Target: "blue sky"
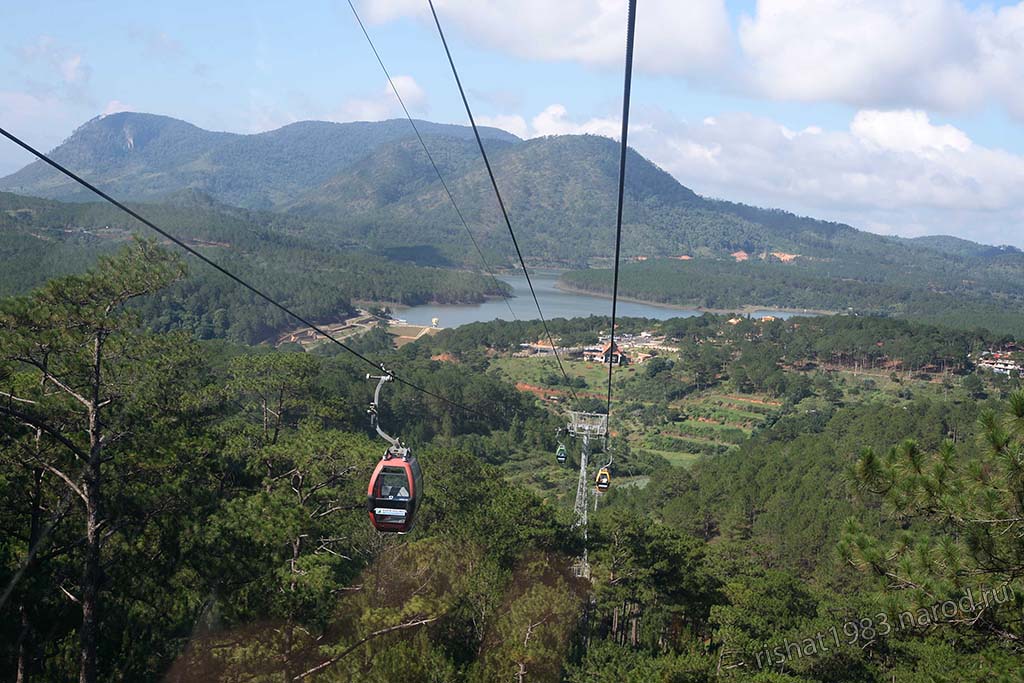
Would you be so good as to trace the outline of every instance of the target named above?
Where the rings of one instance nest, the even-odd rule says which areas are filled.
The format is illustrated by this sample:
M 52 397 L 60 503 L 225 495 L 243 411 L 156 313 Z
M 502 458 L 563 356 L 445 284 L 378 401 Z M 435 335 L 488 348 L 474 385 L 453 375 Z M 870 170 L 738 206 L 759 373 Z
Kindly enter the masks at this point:
M 637 149 L 700 193 L 849 222 L 864 229 L 907 235 L 949 233 L 991 243 L 1021 243 L 1024 185 L 1024 46 L 1015 38 L 1024 28 L 1024 6 L 1011 2 L 844 0 L 639 0 L 632 142 Z M 213 3 L 41 2 L 7 6 L 0 58 L 0 124 L 43 148 L 51 148 L 93 115 L 125 109 L 171 115 L 210 129 L 255 133 L 302 119 L 353 120 L 391 118 L 400 113 L 345 2 L 310 1 L 286 12 L 280 2 Z M 523 136 L 584 132 L 617 135 L 625 0 L 436 0 L 478 117 Z M 461 123 L 466 119 L 423 0 L 359 0 L 357 5 L 415 115 L 431 120 Z M 24 153 L 0 145 L 0 175 L 12 172 L 28 161 Z

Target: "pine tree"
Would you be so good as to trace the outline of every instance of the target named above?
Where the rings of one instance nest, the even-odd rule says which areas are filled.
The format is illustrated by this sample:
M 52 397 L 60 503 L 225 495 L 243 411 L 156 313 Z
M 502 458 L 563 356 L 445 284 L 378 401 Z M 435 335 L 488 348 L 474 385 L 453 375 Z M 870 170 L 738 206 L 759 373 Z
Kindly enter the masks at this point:
M 63 589 L 81 607 L 82 621 L 79 630 L 80 683 L 94 683 L 97 679 L 100 596 L 103 583 L 101 555 L 110 524 L 104 508 L 105 473 L 113 456 L 110 446 L 130 429 L 117 415 L 134 380 L 132 354 L 136 339 L 136 318 L 125 310 L 128 303 L 169 285 L 183 275 L 183 264 L 168 252 L 149 242 L 138 242 L 116 255 L 104 258 L 87 274 L 53 280 L 32 295 L 4 301 L 0 314 L 0 357 L 8 369 L 7 385 L 0 394 L 0 417 L 10 427 L 30 430 L 42 448 L 21 461 L 36 473 L 58 479 L 84 511 L 81 572 L 77 597 Z M 39 524 L 33 505 L 33 524 Z

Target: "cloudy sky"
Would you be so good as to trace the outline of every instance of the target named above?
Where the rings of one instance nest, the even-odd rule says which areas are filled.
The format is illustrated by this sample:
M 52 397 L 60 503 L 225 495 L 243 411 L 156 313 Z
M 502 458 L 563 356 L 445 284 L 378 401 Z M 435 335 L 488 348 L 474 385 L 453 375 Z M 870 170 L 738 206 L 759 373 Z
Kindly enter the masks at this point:
M 639 0 L 631 144 L 700 194 L 795 211 L 887 234 L 952 234 L 992 244 L 1024 244 L 1024 3 L 950 0 Z M 167 114 L 209 129 L 256 133 L 306 118 L 345 121 L 391 118 L 401 114 L 345 2 L 308 0 L 285 12 L 285 3 L 101 2 L 37 0 L 5 6 L 0 55 L 0 124 L 37 145 L 50 149 L 94 115 L 126 110 Z M 435 0 L 478 119 L 524 137 L 579 132 L 618 135 L 626 0 Z M 357 6 L 415 116 L 463 124 L 466 119 L 424 0 L 357 0 Z M 28 159 L 9 144 L 0 144 L 0 175 L 16 170 Z

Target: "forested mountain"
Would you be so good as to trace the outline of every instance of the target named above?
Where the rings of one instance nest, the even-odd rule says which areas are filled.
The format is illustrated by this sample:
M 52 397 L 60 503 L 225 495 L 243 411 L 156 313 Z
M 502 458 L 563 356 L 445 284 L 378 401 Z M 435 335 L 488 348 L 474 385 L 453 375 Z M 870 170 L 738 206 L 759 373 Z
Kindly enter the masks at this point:
M 557 136 L 518 142 L 488 142 L 489 152 L 498 182 L 515 227 L 529 253 L 564 259 L 606 256 L 614 223 L 617 175 L 617 152 L 613 141 L 595 136 Z M 381 242 L 407 242 L 412 234 L 425 243 L 443 239 L 461 227 L 421 148 L 412 141 L 385 145 L 379 153 L 354 165 L 324 185 L 299 197 L 289 208 L 291 213 L 312 217 L 331 217 L 339 227 Z M 686 251 L 689 241 L 708 245 L 719 239 L 722 249 L 737 241 L 747 244 L 757 229 L 738 218 L 708 211 L 699 197 L 635 152 L 631 152 L 627 213 L 631 226 L 630 253 L 644 253 L 650 250 Z M 505 228 L 476 147 L 470 142 L 450 139 L 432 141 L 438 151 L 432 151 L 464 215 L 486 244 L 506 245 Z
M 127 200 L 160 200 L 173 208 L 146 207 L 160 223 L 188 212 L 195 236 L 203 238 L 204 225 L 215 224 L 233 234 L 262 230 L 336 248 L 356 248 L 425 265 L 481 266 L 444 189 L 407 122 L 350 123 L 303 122 L 258 135 L 213 133 L 170 118 L 141 114 L 117 114 L 89 121 L 53 152 L 55 157 Z M 652 260 L 624 269 L 624 294 L 655 301 L 720 309 L 745 305 L 857 311 L 983 326 L 1006 332 L 1023 333 L 1024 255 L 1016 248 L 986 246 L 951 237 L 897 238 L 863 232 L 846 225 L 699 196 L 632 150 L 628 158 L 623 256 Z M 606 265 L 613 242 L 618 146 L 610 139 L 594 136 L 556 136 L 524 140 L 495 129 L 484 129 L 484 140 L 524 253 L 533 263 L 581 268 Z M 425 141 L 492 267 L 518 265 L 474 141 L 467 127 L 420 122 Z M 87 198 L 37 162 L 0 181 L 0 186 L 46 197 Z M 32 199 L 5 199 L 6 223 L 27 227 L 32 221 Z M 566 277 L 571 285 L 592 291 L 609 291 L 609 273 L 591 270 Z M 79 221 L 115 221 L 113 209 L 95 206 L 74 214 Z M 47 215 L 79 211 L 47 205 Z M 657 257 L 690 257 L 690 261 L 656 261 Z
M 318 322 L 336 322 L 353 312 L 353 299 L 413 305 L 433 301 L 452 303 L 478 302 L 506 291 L 504 284 L 468 271 L 423 267 L 393 261 L 380 254 L 306 236 L 306 226 L 286 217 L 223 205 L 195 190 L 179 192 L 163 204 L 134 204 L 136 210 L 301 313 Z M 0 192 L 0 296 L 25 293 L 54 277 L 84 271 L 101 255 L 113 252 L 136 234 L 151 237 L 150 231 L 112 205 L 93 203 L 66 203 Z M 220 337 L 255 344 L 294 326 L 294 321 L 241 288 L 232 285 L 221 275 L 203 265 L 189 278 L 172 286 L 169 298 L 148 300 L 138 306 L 149 324 L 157 330 L 186 329 L 201 338 Z
M 452 249 L 449 242 L 463 234 L 460 223 L 407 120 L 339 124 L 309 121 L 254 135 L 209 132 L 170 117 L 122 112 L 85 123 L 52 153 L 55 158 L 123 199 L 157 201 L 184 189 L 198 190 L 225 204 L 291 214 L 331 237 L 377 247 L 412 246 L 446 247 L 468 259 L 463 248 Z M 935 267 L 950 259 L 995 259 L 1018 267 L 1024 260 L 1017 250 L 988 247 L 953 238 L 935 237 L 908 240 L 865 233 L 846 225 L 702 197 L 632 150 L 627 167 L 624 252 L 625 256 L 690 255 L 697 257 L 723 256 L 740 249 L 754 257 L 776 251 L 800 257 L 851 265 L 859 273 L 879 259 Z M 523 141 L 501 130 L 484 128 L 482 133 L 513 222 L 530 258 L 580 262 L 608 257 L 614 223 L 618 150 L 614 141 L 596 136 L 553 136 Z M 508 241 L 469 127 L 419 122 L 424 139 L 468 221 L 490 252 L 508 255 Z M 77 200 L 92 199 L 39 161 L 0 180 L 0 189 L 42 197 Z
M 320 184 L 385 143 L 414 136 L 407 121 L 336 123 L 317 121 L 297 122 L 269 132 L 251 135 L 207 131 L 171 117 L 137 113 L 120 113 L 96 118 L 84 124 L 52 152 L 52 157 L 116 196 L 133 200 L 154 200 L 186 187 L 202 190 L 227 203 L 253 208 L 271 208 L 307 189 Z M 0 189 L 50 198 L 78 201 L 94 199 L 89 193 L 38 161 L 0 180 Z M 422 122 L 418 124 L 424 133 L 459 138 L 473 135 L 467 127 Z M 485 138 L 516 140 L 511 134 L 496 129 L 482 128 Z

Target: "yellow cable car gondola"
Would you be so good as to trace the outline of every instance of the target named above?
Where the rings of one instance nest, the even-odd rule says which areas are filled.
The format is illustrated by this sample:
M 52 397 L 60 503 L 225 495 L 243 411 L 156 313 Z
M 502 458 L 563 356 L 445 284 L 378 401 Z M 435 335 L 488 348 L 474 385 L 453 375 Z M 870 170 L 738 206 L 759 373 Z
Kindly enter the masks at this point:
M 564 463 L 567 458 L 567 450 L 564 444 L 559 443 L 556 453 L 556 458 L 558 463 Z
M 609 487 L 611 478 L 609 469 L 606 467 L 602 467 L 598 472 L 595 480 L 596 486 L 599 491 L 606 491 Z

